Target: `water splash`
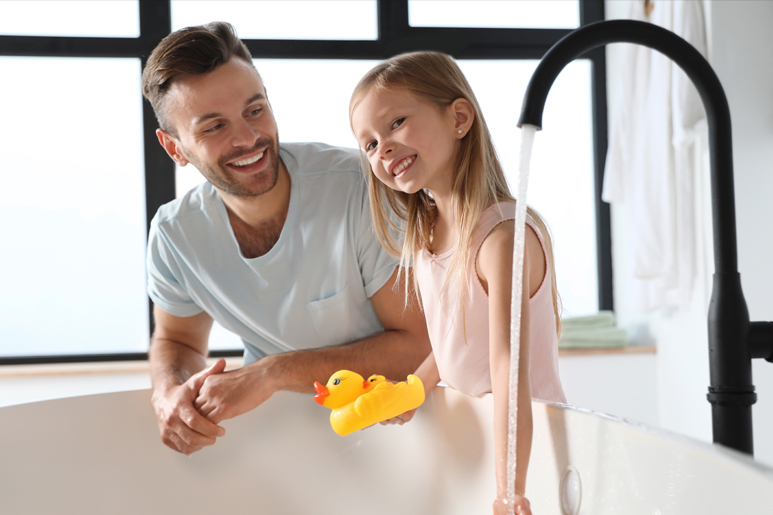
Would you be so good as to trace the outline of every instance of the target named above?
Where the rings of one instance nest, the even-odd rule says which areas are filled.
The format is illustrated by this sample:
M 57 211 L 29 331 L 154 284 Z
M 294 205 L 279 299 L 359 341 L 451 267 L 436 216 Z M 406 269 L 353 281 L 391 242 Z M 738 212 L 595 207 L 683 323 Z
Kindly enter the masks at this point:
M 510 339 L 511 343 L 510 359 L 508 429 L 507 452 L 507 505 L 508 514 L 512 514 L 514 509 L 516 465 L 516 449 L 518 405 L 518 375 L 520 351 L 521 307 L 523 288 L 523 271 L 528 179 L 534 136 L 538 128 L 534 126 L 524 125 L 521 132 L 522 136 L 519 157 L 519 167 L 516 185 L 516 201 L 511 303 Z

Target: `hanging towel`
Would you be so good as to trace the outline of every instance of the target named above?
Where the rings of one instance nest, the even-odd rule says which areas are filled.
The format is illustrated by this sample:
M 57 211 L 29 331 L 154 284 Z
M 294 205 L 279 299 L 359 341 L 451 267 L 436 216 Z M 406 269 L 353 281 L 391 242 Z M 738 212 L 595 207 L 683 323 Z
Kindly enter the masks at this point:
M 633 276 L 629 291 L 631 307 L 635 310 L 646 312 L 665 306 L 686 307 L 690 301 L 695 267 L 695 234 L 694 175 L 706 171 L 696 171 L 695 142 L 698 135 L 705 131 L 705 114 L 701 100 L 691 81 L 675 63 L 660 53 L 643 46 L 627 44 L 622 56 L 623 64 L 617 105 L 612 120 L 602 195 L 604 201 L 624 204 L 628 227 L 630 266 Z M 629 18 L 657 24 L 683 37 L 705 56 L 707 52 L 702 2 L 650 0 L 651 11 L 648 16 L 643 0 L 629 1 Z

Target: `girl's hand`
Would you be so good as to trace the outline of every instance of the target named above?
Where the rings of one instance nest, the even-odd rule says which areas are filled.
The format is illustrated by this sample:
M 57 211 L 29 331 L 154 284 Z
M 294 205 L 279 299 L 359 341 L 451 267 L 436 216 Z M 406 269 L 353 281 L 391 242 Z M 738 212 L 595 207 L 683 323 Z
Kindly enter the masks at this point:
M 403 414 L 397 416 L 380 422 L 381 425 L 390 425 L 395 424 L 402 425 L 405 423 L 410 421 L 413 417 L 417 409 L 413 409 L 403 413 Z
M 425 390 L 425 399 L 440 381 L 440 378 L 433 352 L 431 352 L 417 370 L 414 375 L 420 378 Z M 405 412 L 395 417 L 379 422 L 383 425 L 390 425 L 395 424 L 402 425 L 413 418 L 417 408 Z M 395 381 L 389 381 L 395 384 Z
M 380 422 L 378 422 L 382 425 L 394 425 L 392 424 L 402 425 L 412 419 L 416 409 L 413 409 L 391 418 Z M 387 381 L 393 384 L 397 384 L 398 381 L 387 379 Z
M 514 505 L 514 509 L 513 513 L 516 515 L 532 515 L 530 507 L 530 503 L 526 497 L 515 493 Z M 508 506 L 505 500 L 499 499 L 495 499 L 493 506 L 493 511 L 494 515 L 507 515 L 510 513 L 507 509 Z

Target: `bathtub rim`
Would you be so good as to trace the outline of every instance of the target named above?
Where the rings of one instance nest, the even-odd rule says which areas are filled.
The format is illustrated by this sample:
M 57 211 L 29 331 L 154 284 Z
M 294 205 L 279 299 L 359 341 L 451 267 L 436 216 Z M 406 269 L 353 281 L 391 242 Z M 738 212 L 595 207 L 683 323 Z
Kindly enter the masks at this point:
M 616 423 L 623 427 L 635 430 L 659 438 L 663 438 L 685 446 L 696 451 L 714 453 L 721 459 L 733 462 L 740 462 L 741 465 L 750 467 L 756 472 L 768 478 L 773 484 L 773 467 L 759 461 L 745 453 L 712 442 L 708 442 L 664 428 L 653 426 L 642 422 L 634 421 L 606 413 L 563 403 L 534 399 L 533 403 L 544 405 L 546 409 L 554 409 L 570 412 L 579 416 L 595 416 L 610 422 Z

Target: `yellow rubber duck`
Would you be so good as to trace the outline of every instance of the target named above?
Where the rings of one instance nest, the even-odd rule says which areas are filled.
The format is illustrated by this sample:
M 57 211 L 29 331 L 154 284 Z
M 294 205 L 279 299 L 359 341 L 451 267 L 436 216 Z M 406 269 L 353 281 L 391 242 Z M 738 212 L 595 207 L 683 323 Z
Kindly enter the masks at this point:
M 330 418 L 331 426 L 337 434 L 343 436 L 416 408 L 424 402 L 425 395 L 422 381 L 416 375 L 408 375 L 407 382 L 400 382 L 396 384 L 386 381 L 384 376 L 372 374 L 367 381 L 359 374 L 346 370 L 341 370 L 332 375 L 326 386 L 316 381 L 314 386 L 317 393 L 314 398 L 316 402 L 332 410 Z

